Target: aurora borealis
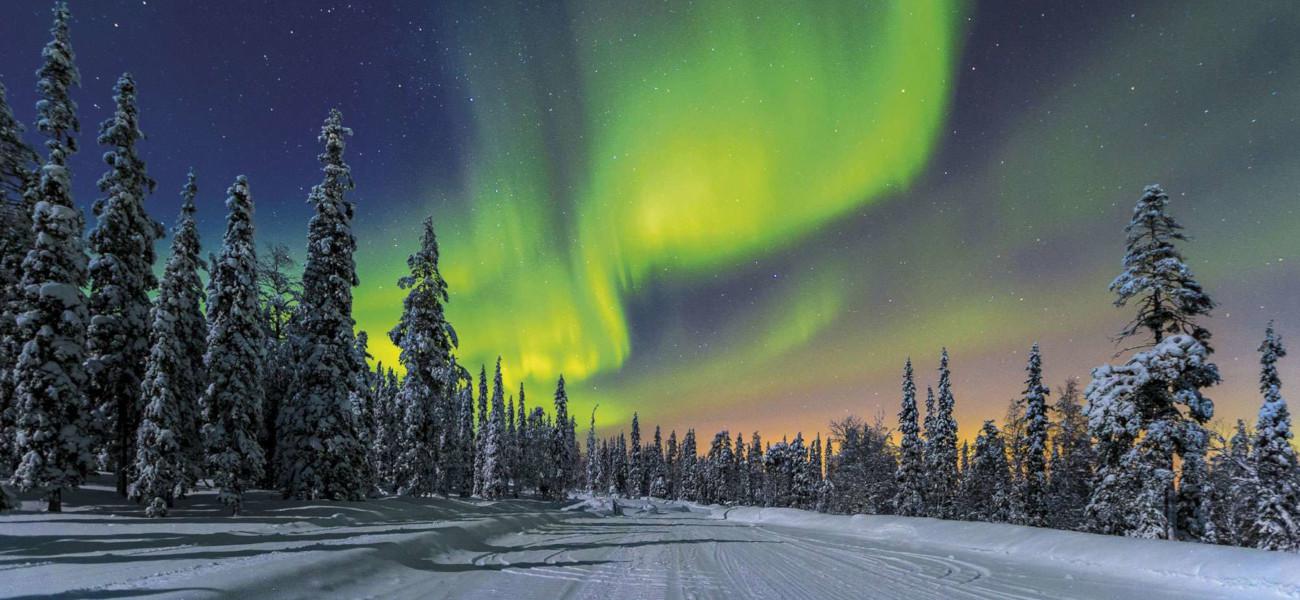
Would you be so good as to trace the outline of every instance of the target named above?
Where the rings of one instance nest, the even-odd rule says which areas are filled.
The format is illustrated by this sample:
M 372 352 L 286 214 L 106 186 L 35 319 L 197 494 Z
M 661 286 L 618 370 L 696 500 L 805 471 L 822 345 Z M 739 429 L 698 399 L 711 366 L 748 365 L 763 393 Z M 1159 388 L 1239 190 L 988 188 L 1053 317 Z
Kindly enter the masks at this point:
M 820 431 L 843 414 L 895 416 L 900 365 L 911 354 L 925 384 L 944 344 L 950 348 L 963 438 L 1020 392 L 1025 350 L 1039 340 L 1052 387 L 1110 359 L 1118 349 L 1109 340 L 1130 314 L 1111 306 L 1106 286 L 1118 269 L 1127 214 L 1145 183 L 1160 182 L 1172 193 L 1174 213 L 1194 236 L 1185 253 L 1220 307 L 1209 323 L 1226 383 L 1210 392 L 1224 420 L 1250 416 L 1257 405 L 1254 349 L 1269 318 L 1300 344 L 1300 13 L 1288 3 L 973 3 L 932 0 L 853 2 L 489 2 L 479 7 L 415 0 L 365 3 L 74 1 L 73 42 L 81 69 L 82 150 L 73 163 L 77 201 L 89 207 L 102 166 L 91 133 L 108 112 L 111 82 L 128 67 L 139 82 L 145 158 L 160 188 L 148 202 L 154 216 L 170 223 L 180 206 L 176 192 L 192 164 L 201 178 L 199 215 L 207 251 L 219 240 L 222 192 L 237 173 L 250 179 L 260 237 L 301 250 L 307 230 L 306 192 L 317 180 L 315 132 L 328 107 L 338 105 L 354 131 L 348 158 L 357 181 L 358 327 L 369 331 L 375 358 L 392 365 L 397 354 L 383 335 L 398 318 L 402 293 L 395 285 L 427 214 L 435 218 L 463 362 L 476 368 L 502 354 L 509 389 L 522 379 L 534 403 L 547 396 L 563 371 L 581 424 L 597 401 L 602 424 L 619 426 L 638 409 L 643 423 L 781 435 Z M 30 121 L 48 2 L 19 0 L 0 26 L 0 49 L 11 67 L 0 74 L 18 117 Z M 1283 362 L 1284 381 L 1300 382 L 1298 361 Z

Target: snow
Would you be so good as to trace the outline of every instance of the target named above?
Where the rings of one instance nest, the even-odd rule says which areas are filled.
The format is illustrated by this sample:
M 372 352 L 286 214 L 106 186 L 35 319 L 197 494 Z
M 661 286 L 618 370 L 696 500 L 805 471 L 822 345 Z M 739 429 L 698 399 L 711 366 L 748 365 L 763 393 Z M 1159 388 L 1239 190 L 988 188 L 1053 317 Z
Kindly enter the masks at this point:
M 273 492 L 247 492 L 243 516 L 231 518 L 211 491 L 180 501 L 167 519 L 145 519 L 140 507 L 115 497 L 109 478 L 101 477 L 93 486 L 67 494 L 67 513 L 38 513 L 39 501 L 25 495 L 23 510 L 0 516 L 0 597 L 15 598 L 55 595 L 84 598 L 150 597 L 155 598 L 269 597 L 279 598 L 608 598 L 1007 598 L 1300 598 L 1300 555 L 1178 542 L 1150 541 L 1005 525 L 880 516 L 832 516 L 791 509 L 730 508 L 648 500 L 586 499 L 576 503 L 387 498 L 358 503 L 282 501 Z

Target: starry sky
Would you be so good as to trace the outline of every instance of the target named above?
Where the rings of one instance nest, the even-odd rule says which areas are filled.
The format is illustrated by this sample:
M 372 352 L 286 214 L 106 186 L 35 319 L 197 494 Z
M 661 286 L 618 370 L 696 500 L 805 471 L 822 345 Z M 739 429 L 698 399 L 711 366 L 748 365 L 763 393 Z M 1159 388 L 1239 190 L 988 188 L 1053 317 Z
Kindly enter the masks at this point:
M 1025 351 L 1038 340 L 1052 387 L 1115 358 L 1112 338 L 1132 312 L 1115 308 L 1105 287 L 1118 271 L 1125 223 L 1144 184 L 1159 182 L 1171 193 L 1173 212 L 1196 238 L 1184 247 L 1190 264 L 1220 306 L 1208 323 L 1226 383 L 1212 391 L 1220 419 L 1254 418 L 1257 343 L 1268 320 L 1300 341 L 1300 4 L 1285 2 L 1035 2 L 710 0 L 633 3 L 604 0 L 449 2 L 73 0 L 73 42 L 81 72 L 82 151 L 73 160 L 76 201 L 89 208 L 102 167 L 92 134 L 111 109 L 111 84 L 125 70 L 137 77 L 145 141 L 140 150 L 160 188 L 147 202 L 152 215 L 170 224 L 180 205 L 178 190 L 190 165 L 200 176 L 199 219 L 208 249 L 221 238 L 224 190 L 238 173 L 250 178 L 260 243 L 287 243 L 301 258 L 310 211 L 306 192 L 320 179 L 316 133 L 329 107 L 339 107 L 356 133 L 347 149 L 356 188 L 359 277 L 354 313 L 378 360 L 392 365 L 397 354 L 384 335 L 400 313 L 402 293 L 396 286 L 426 215 L 435 218 L 463 363 L 475 366 L 503 357 L 508 388 L 524 381 L 532 403 L 547 397 L 562 372 L 581 423 L 596 403 L 605 428 L 620 426 L 637 409 L 644 423 L 782 435 L 826 431 L 829 420 L 851 414 L 895 420 L 901 363 L 913 356 L 923 385 L 934 382 L 939 349 L 948 345 L 963 438 L 985 418 L 1000 418 L 1022 387 Z M 19 119 L 31 122 L 49 1 L 9 0 L 0 11 L 0 76 Z M 1300 359 L 1284 361 L 1283 376 L 1300 382 Z

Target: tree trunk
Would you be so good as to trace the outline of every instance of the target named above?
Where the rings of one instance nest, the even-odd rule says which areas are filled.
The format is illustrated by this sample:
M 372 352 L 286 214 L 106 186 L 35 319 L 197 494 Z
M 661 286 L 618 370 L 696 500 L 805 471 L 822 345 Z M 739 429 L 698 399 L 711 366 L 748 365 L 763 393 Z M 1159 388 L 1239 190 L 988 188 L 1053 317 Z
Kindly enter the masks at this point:
M 117 453 L 116 488 L 118 495 L 127 497 L 127 472 L 129 461 L 129 450 L 131 446 L 128 439 L 129 433 L 131 429 L 129 419 L 129 402 L 119 398 L 117 405 L 117 429 L 116 433 L 117 441 L 116 455 Z

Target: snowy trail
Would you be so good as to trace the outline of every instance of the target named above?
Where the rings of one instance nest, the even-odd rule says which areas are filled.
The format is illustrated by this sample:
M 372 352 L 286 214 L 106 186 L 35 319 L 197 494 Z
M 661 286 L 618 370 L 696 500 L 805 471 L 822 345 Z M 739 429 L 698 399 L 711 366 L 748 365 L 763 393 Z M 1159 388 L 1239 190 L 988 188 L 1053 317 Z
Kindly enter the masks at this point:
M 848 518 L 743 509 L 735 511 L 664 507 L 605 516 L 530 501 L 484 502 L 388 499 L 359 504 L 251 502 L 249 515 L 234 520 L 218 515 L 219 508 L 199 498 L 179 516 L 161 520 L 109 515 L 97 509 L 54 515 L 31 513 L 0 516 L 0 597 L 153 598 L 672 598 L 968 599 L 989 598 L 1300 598 L 1298 588 L 1162 573 L 1157 569 L 1112 569 L 1066 561 L 1027 560 L 1015 552 L 933 543 L 925 537 L 856 531 Z M 1265 570 L 1243 569 L 1242 576 L 1300 567 L 1300 558 L 1245 550 L 1209 548 Z M 1048 532 L 1087 545 L 1099 537 Z M 950 524 L 918 519 L 927 526 L 953 529 Z M 1162 545 L 1179 551 L 1193 545 Z

